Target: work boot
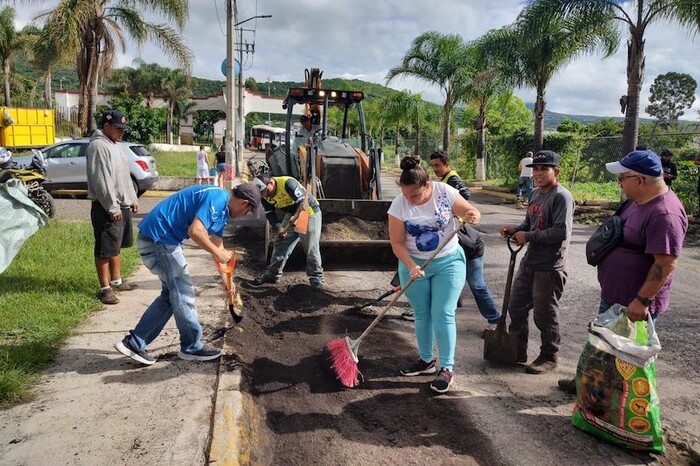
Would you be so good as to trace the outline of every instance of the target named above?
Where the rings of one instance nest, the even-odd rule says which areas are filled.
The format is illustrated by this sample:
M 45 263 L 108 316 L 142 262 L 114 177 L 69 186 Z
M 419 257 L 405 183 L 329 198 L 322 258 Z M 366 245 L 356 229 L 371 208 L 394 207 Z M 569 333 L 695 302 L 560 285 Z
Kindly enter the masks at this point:
M 251 285 L 256 286 L 260 286 L 266 284 L 273 284 L 277 283 L 277 279 L 268 275 L 261 275 L 261 276 L 254 279 L 250 282 Z
M 314 281 L 309 283 L 313 290 L 321 291 L 325 290 L 325 286 L 324 282 L 318 281 Z
M 576 380 L 567 378 L 568 379 L 562 379 L 558 380 L 558 385 L 559 389 L 560 389 L 566 393 L 573 395 L 577 394 L 576 384 Z
M 109 288 L 104 290 L 99 291 L 98 295 L 98 299 L 104 304 L 109 305 L 114 305 L 119 303 L 119 300 L 114 292 L 112 288 Z
M 134 283 L 131 283 L 123 282 L 119 285 L 113 286 L 111 287 L 116 290 L 122 292 L 127 291 L 131 291 L 137 289 L 138 289 L 138 285 Z
M 557 366 L 557 360 L 556 356 L 545 356 L 540 354 L 533 362 L 525 367 L 525 372 L 531 374 L 542 374 L 554 370 Z

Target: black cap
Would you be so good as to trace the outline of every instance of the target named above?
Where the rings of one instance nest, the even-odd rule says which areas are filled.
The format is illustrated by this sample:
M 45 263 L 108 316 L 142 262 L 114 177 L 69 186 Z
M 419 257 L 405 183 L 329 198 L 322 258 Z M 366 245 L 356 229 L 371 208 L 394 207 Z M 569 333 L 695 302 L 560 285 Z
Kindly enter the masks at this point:
M 122 129 L 127 130 L 131 128 L 126 124 L 127 120 L 126 118 L 120 111 L 112 109 L 105 112 L 102 117 L 102 125 L 106 124 L 110 124 Z
M 668 149 L 666 148 L 661 151 L 660 156 L 663 157 L 668 156 L 666 157 L 671 157 L 673 156 L 672 152 Z
M 525 166 L 530 167 L 541 165 L 560 167 L 560 155 L 555 152 L 547 150 L 543 150 L 536 153 L 533 158 L 533 162 Z
M 256 210 L 260 204 L 261 199 L 261 195 L 260 190 L 257 186 L 252 183 L 245 183 L 237 185 L 233 189 L 233 193 L 236 198 L 248 201 L 252 208 L 252 210 Z

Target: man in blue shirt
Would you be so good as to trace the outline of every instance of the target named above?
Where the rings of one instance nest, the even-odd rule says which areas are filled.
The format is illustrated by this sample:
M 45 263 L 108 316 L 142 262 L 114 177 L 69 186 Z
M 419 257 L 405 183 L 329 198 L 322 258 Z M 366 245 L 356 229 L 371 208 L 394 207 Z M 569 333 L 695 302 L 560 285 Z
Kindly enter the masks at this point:
M 160 294 L 147 309 L 134 329 L 114 346 L 119 352 L 144 365 L 153 365 L 157 360 L 146 352 L 146 348 L 160 333 L 170 317 L 174 316 L 180 336 L 181 348 L 177 356 L 185 360 L 205 361 L 217 359 L 220 355 L 219 349 L 205 345 L 202 341 L 202 331 L 195 305 L 195 290 L 181 245 L 185 239 L 190 238 L 198 245 L 211 254 L 215 261 L 225 264 L 231 260 L 233 254 L 223 247 L 223 231 L 229 217 L 241 217 L 257 210 L 260 204 L 261 196 L 259 188 L 251 183 L 237 185 L 231 190 L 225 190 L 212 186 L 194 186 L 184 189 L 169 197 L 155 207 L 139 224 L 138 249 L 145 266 L 161 279 L 162 289 Z

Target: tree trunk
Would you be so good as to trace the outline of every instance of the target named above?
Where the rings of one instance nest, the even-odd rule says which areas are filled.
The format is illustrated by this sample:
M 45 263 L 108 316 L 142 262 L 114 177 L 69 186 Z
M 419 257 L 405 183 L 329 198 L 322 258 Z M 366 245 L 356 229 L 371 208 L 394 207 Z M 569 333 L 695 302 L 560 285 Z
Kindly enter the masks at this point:
M 400 126 L 397 124 L 395 136 L 395 156 L 396 166 L 399 167 L 400 165 L 400 158 L 399 151 L 400 141 L 399 136 L 400 130 Z
M 173 122 L 174 108 L 174 104 L 172 101 L 168 106 L 168 112 L 166 122 L 166 128 L 167 134 L 166 138 L 167 144 L 172 144 L 173 136 L 172 138 Z
M 421 140 L 420 133 L 421 127 L 419 123 L 418 122 L 415 126 L 416 137 L 415 142 L 415 151 L 415 155 L 420 156 L 421 148 Z
M 52 74 L 49 68 L 44 75 L 44 100 L 46 108 L 53 108 L 52 89 Z
M 638 135 L 639 97 L 643 81 L 644 69 L 645 65 L 643 31 L 637 30 L 631 30 L 631 35 L 628 44 L 627 83 L 627 105 L 624 123 L 621 159 L 636 147 L 638 140 Z
M 546 105 L 545 94 L 546 96 L 546 84 L 538 82 L 537 89 L 537 94 L 535 106 L 534 140 L 534 152 L 536 153 L 543 149 L 544 114 Z
M 477 181 L 483 181 L 486 179 L 486 172 L 485 168 L 486 164 L 485 139 L 486 106 L 486 100 L 482 99 L 479 106 L 479 112 L 477 120 L 477 137 L 476 146 L 477 168 Z
M 10 106 L 10 62 L 7 58 L 3 60 L 4 86 L 4 92 L 5 106 L 8 107 Z
M 447 154 L 449 147 L 449 138 L 450 124 L 452 109 L 452 93 L 449 88 L 446 93 L 446 98 L 445 103 L 443 109 L 443 149 Z

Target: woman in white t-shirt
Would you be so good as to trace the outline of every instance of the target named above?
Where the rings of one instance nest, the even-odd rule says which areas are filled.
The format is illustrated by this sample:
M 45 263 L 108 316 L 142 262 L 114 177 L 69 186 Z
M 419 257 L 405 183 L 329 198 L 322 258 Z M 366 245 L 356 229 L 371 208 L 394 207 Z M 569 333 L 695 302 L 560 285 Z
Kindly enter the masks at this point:
M 467 223 L 478 223 L 481 213 L 460 195 L 457 190 L 446 184 L 430 181 L 426 170 L 420 166 L 420 160 L 406 156 L 401 163 L 402 172 L 399 182 L 402 193 L 394 199 L 388 212 L 389 235 L 393 251 L 399 260 L 399 277 L 403 287 L 412 277 L 417 279 L 405 293 L 415 315 L 415 330 L 419 353 L 419 359 L 413 366 L 400 371 L 403 376 L 411 376 L 436 373 L 436 362 L 433 358 L 433 341 L 437 340 L 441 370 L 429 387 L 441 394 L 447 391 L 453 380 L 454 353 L 457 333 L 456 329 L 455 312 L 458 298 L 465 283 L 466 259 L 455 235 L 424 271 L 421 266 L 443 240 L 460 225 L 454 216 L 462 217 Z

